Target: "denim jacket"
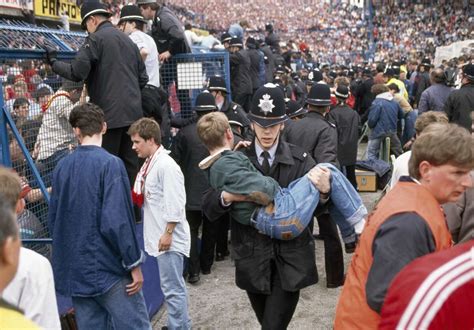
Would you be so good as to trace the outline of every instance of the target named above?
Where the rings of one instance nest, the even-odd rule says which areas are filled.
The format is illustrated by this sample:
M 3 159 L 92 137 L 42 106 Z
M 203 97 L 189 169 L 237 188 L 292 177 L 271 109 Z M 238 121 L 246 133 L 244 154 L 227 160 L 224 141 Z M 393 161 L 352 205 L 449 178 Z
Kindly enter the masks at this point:
M 56 291 L 65 296 L 91 297 L 105 293 L 117 282 L 128 275 L 131 270 L 143 262 L 144 254 L 140 249 L 136 235 L 129 181 L 122 161 L 98 146 L 79 146 L 75 152 L 61 160 L 54 172 L 49 212 L 49 223 L 53 241 L 53 257 L 52 261 Z
M 369 109 L 368 122 L 368 126 L 372 129 L 370 134 L 369 139 L 374 139 L 382 137 L 389 133 L 397 133 L 397 125 L 398 119 L 402 119 L 404 115 L 403 111 L 399 105 L 394 101 L 392 95 L 388 92 L 377 95 Z

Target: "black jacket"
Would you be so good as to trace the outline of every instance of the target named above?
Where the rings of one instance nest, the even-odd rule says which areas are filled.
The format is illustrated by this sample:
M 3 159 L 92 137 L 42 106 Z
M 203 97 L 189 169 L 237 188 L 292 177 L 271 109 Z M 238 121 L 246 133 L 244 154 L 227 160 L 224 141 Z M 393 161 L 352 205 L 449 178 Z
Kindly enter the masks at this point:
M 208 156 L 209 156 L 209 152 L 199 138 L 197 131 L 197 123 L 193 123 L 180 129 L 171 148 L 171 155 L 180 167 L 183 173 L 185 181 L 186 199 L 186 210 L 201 210 L 201 201 L 202 195 L 209 187 L 208 179 L 205 172 L 198 167 L 198 163 Z
M 375 97 L 371 91 L 371 89 L 374 84 L 373 78 L 368 78 L 359 85 L 357 87 L 355 91 L 356 101 L 355 105 L 355 109 L 359 112 L 360 115 L 367 113 L 369 108 Z
M 427 72 L 418 72 L 415 79 L 414 94 L 414 103 L 417 107 L 418 105 L 423 91 L 430 87 L 430 80 L 429 73 Z
M 173 12 L 167 6 L 161 6 L 159 10 L 157 11 L 153 22 L 151 34 L 157 46 L 158 51 L 160 54 L 168 50 L 173 55 L 181 53 L 190 53 L 191 49 L 186 40 L 182 24 Z
M 231 90 L 234 95 L 238 95 L 253 94 L 253 88 L 252 81 L 250 73 L 250 59 L 246 50 L 241 50 L 234 53 L 230 53 L 231 84 Z
M 255 293 L 270 294 L 271 290 L 272 262 L 273 261 L 280 276 L 282 289 L 288 291 L 296 291 L 318 282 L 318 276 L 315 261 L 315 246 L 311 231 L 308 227 L 299 237 L 289 241 L 273 240 L 269 237 L 258 233 L 253 227 L 240 224 L 236 221 L 231 221 L 231 237 L 236 269 L 236 283 L 239 288 Z M 310 157 L 300 148 L 280 140 L 272 166 L 270 176 L 277 180 L 281 187 L 287 187 L 289 183 L 303 176 L 315 165 L 314 160 Z M 203 211 L 210 220 L 214 220 L 228 211 L 220 205 L 220 193 L 210 190 L 203 196 Z M 254 143 L 244 151 L 257 169 L 261 170 L 256 156 Z
M 264 55 L 265 71 L 265 76 L 266 80 L 265 83 L 273 82 L 275 67 L 275 58 L 269 46 L 266 45 L 260 48 Z
M 358 130 L 360 119 L 356 111 L 355 111 L 346 105 L 338 105 L 331 110 L 328 114 L 328 120 L 336 125 L 337 133 L 338 137 L 337 156 L 340 166 L 355 165 L 357 159 L 358 141 Z
M 253 91 L 254 91 L 259 88 L 261 84 L 259 75 L 260 71 L 260 62 L 261 56 L 260 58 L 261 53 L 257 49 L 253 48 L 250 48 L 246 50 L 250 60 L 250 65 L 249 72 L 252 83 L 252 87 Z
M 319 113 L 310 111 L 304 118 L 293 123 L 286 131 L 286 137 L 288 142 L 297 145 L 310 153 L 310 154 L 318 164 L 321 163 L 330 163 L 338 166 L 337 157 L 337 131 L 334 124 L 327 121 L 324 116 Z
M 474 109 L 474 83 L 470 83 L 462 86 L 459 90 L 455 90 L 450 93 L 444 107 L 444 110 L 448 116 L 450 122 L 455 123 L 467 129 L 471 132 L 472 130 L 471 125 L 472 127 L 471 113 Z
M 128 36 L 116 28 L 109 21 L 105 21 L 98 26 L 96 31 L 88 36 L 75 58 L 71 63 L 55 61 L 52 67 L 53 71 L 65 78 L 77 82 L 85 79 L 90 101 L 103 109 L 108 128 L 118 128 L 128 126 L 143 116 L 141 100 L 141 89 L 147 84 L 148 80 L 145 66 L 137 47 Z
M 281 51 L 280 46 L 279 44 L 280 40 L 279 36 L 272 32 L 265 37 L 265 42 L 271 49 L 273 53 L 279 54 Z

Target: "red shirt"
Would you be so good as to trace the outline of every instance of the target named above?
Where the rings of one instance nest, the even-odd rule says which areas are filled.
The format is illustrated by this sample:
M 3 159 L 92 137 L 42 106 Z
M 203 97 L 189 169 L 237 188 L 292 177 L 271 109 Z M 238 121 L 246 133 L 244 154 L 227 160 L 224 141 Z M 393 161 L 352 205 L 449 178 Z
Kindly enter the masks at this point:
M 380 329 L 454 329 L 458 330 L 467 329 L 474 329 L 474 240 L 470 241 L 447 250 L 425 256 L 415 260 L 403 269 L 394 279 L 387 293 L 381 315 Z

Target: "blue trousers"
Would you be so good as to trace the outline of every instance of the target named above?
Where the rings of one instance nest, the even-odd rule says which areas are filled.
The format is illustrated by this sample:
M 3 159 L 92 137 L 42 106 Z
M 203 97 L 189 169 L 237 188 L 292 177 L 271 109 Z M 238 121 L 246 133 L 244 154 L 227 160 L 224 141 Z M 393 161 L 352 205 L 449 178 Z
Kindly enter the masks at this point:
M 104 294 L 92 297 L 71 297 L 75 311 L 76 321 L 79 329 L 109 329 L 122 330 L 130 329 L 131 325 L 134 329 L 147 330 L 151 330 L 151 326 L 149 320 L 146 306 L 142 291 L 130 296 L 126 292 L 126 285 L 131 283 L 131 277 L 126 277 L 118 282 Z
M 310 180 L 306 174 L 301 178 L 292 182 L 288 188 L 280 188 L 274 198 L 274 202 L 266 207 L 261 207 L 256 210 L 251 220 L 251 224 L 264 234 L 273 238 L 285 240 L 292 239 L 298 236 L 308 225 L 319 202 L 319 192 Z M 316 165 L 328 168 L 331 172 L 331 203 L 329 207 L 329 211 L 339 228 L 344 241 L 349 242 L 355 240 L 355 236 L 354 225 L 363 219 L 367 215 L 367 211 L 359 195 L 352 185 L 346 178 L 334 165 L 326 163 Z

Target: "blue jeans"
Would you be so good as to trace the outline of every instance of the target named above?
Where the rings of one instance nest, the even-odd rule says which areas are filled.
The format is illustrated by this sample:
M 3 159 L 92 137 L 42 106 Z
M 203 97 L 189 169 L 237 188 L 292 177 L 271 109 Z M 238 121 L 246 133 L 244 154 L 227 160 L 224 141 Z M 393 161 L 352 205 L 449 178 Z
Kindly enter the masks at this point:
M 169 251 L 157 257 L 160 279 L 160 285 L 167 305 L 168 319 L 168 329 L 191 329 L 191 321 L 189 317 L 188 310 L 187 290 L 183 276 L 183 268 L 184 256 L 180 253 L 172 251 Z
M 149 320 L 146 306 L 142 291 L 130 296 L 126 292 L 126 285 L 131 283 L 131 278 L 127 276 L 114 285 L 104 294 L 92 297 L 72 297 L 78 329 L 130 329 L 132 324 L 134 329 L 142 329 L 151 330 L 151 326 Z
M 310 180 L 306 174 L 301 178 L 292 182 L 288 188 L 280 188 L 274 198 L 274 202 L 268 206 L 259 208 L 255 211 L 250 224 L 264 234 L 273 238 L 285 240 L 292 239 L 298 236 L 308 225 L 319 202 L 319 192 Z M 349 242 L 355 240 L 355 236 L 354 225 L 363 219 L 367 215 L 367 211 L 359 195 L 352 185 L 346 178 L 334 165 L 326 163 L 316 165 L 328 168 L 331 172 L 331 198 L 332 202 L 329 207 L 329 211 L 339 228 L 342 236 L 345 242 Z
M 403 152 L 402 148 L 401 143 L 396 133 L 389 132 L 382 136 L 377 138 L 369 138 L 368 142 L 367 151 L 367 159 L 379 159 L 379 154 L 381 143 L 384 141 L 386 137 L 390 137 L 390 153 L 398 157 Z

